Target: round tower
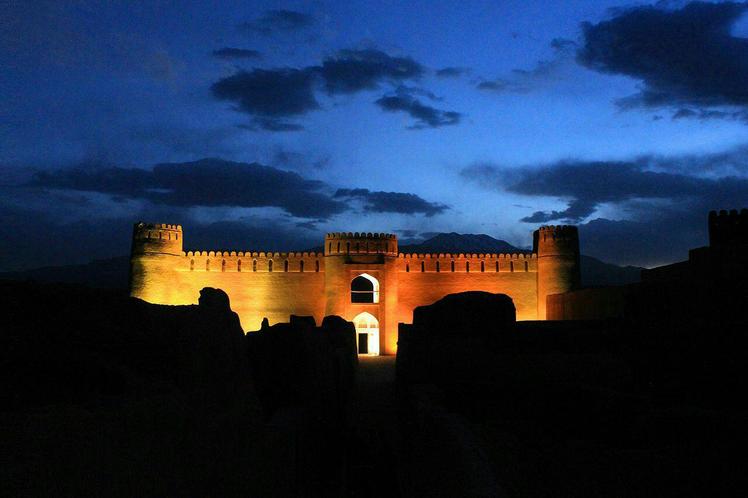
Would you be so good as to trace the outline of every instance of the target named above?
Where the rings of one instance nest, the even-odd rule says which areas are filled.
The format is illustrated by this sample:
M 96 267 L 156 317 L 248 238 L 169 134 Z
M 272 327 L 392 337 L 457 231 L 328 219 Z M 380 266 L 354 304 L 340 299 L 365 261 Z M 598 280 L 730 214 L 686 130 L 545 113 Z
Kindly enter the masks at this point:
M 548 295 L 563 293 L 580 287 L 580 259 L 578 230 L 576 226 L 543 226 L 533 233 L 534 250 L 537 254 L 537 298 L 538 320 L 546 319 L 546 299 Z
M 324 245 L 325 267 L 326 315 L 337 315 L 353 322 L 358 328 L 357 318 L 367 317 L 366 326 L 377 330 L 377 344 L 369 348 L 368 353 L 394 354 L 396 349 L 397 335 L 397 298 L 398 294 L 397 261 L 398 252 L 397 237 L 393 234 L 336 232 L 326 234 Z M 362 287 L 357 287 L 358 282 L 362 282 Z M 362 276 L 366 281 L 360 280 Z
M 161 224 L 151 224 L 139 222 L 134 225 L 131 250 L 130 281 L 130 295 L 154 303 L 169 304 L 170 289 L 174 286 L 173 271 L 177 266 L 183 253 L 183 234 L 181 225 Z

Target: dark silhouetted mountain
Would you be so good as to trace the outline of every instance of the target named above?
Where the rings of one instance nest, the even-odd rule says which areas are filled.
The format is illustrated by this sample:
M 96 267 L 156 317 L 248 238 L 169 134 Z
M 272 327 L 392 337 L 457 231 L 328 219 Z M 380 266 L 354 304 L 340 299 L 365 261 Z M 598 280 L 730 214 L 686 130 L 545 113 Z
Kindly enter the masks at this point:
M 129 256 L 121 256 L 112 258 L 95 260 L 85 264 L 62 266 L 53 266 L 21 271 L 0 273 L 0 279 L 11 280 L 25 280 L 46 283 L 68 283 L 85 285 L 93 288 L 110 289 L 127 289 L 129 277 Z
M 520 249 L 503 240 L 496 239 L 486 234 L 461 234 L 453 232 L 438 234 L 417 244 L 401 245 L 399 247 L 400 252 L 406 253 L 413 252 L 425 253 L 433 252 L 456 253 L 513 253 L 530 252 L 526 249 Z
M 581 255 L 580 259 L 581 275 L 581 282 L 583 287 L 606 286 L 616 286 L 639 282 L 641 277 L 641 270 L 644 268 L 633 266 L 620 266 L 613 264 L 604 262 L 596 258 L 589 256 Z

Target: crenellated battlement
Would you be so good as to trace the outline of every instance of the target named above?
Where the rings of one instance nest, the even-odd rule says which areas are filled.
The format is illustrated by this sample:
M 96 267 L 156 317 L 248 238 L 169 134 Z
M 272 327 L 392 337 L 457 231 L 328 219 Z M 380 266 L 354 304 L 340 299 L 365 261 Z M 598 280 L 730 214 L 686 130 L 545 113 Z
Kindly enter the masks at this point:
M 316 273 L 324 271 L 324 258 L 322 253 L 310 252 L 216 251 L 202 251 L 198 250 L 184 252 L 182 261 L 178 269 L 182 271 L 210 272 L 279 273 L 302 273 L 307 272 Z
M 504 259 L 536 259 L 538 256 L 534 253 L 452 253 L 400 253 L 398 258 L 413 259 L 495 259 L 499 258 Z
M 204 251 L 198 250 L 196 251 L 189 251 L 181 253 L 183 256 L 192 257 L 218 257 L 231 258 L 235 257 L 274 258 L 294 259 L 295 258 L 322 257 L 324 253 L 310 252 L 276 252 L 254 251 Z
M 725 210 L 715 211 L 711 211 L 708 218 L 709 238 L 710 246 L 737 245 L 741 245 L 748 244 L 748 209 L 745 208 L 739 211 L 735 209 L 729 211 Z
M 550 238 L 555 239 L 563 239 L 578 238 L 578 227 L 573 225 L 549 225 L 547 226 L 541 226 L 538 230 L 541 238 L 546 239 Z
M 402 253 L 398 257 L 398 269 L 402 272 L 468 273 L 537 272 L 537 255 L 532 253 Z
M 326 234 L 325 240 L 324 253 L 327 256 L 333 255 L 370 254 L 384 254 L 393 257 L 397 257 L 397 235 L 385 233 L 334 232 Z
M 183 241 L 181 225 L 137 222 L 133 227 L 132 246 L 132 254 L 160 254 L 177 255 L 181 254 Z
M 326 234 L 326 239 L 392 239 L 396 240 L 397 238 L 396 234 L 383 233 L 345 232 L 334 232 Z

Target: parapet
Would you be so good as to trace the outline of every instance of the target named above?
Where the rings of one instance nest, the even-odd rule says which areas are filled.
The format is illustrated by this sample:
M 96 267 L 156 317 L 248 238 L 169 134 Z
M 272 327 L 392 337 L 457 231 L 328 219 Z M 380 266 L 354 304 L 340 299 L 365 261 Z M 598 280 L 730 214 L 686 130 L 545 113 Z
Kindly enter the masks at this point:
M 384 233 L 334 232 L 326 234 L 324 250 L 324 255 L 369 254 L 383 254 L 395 257 L 398 255 L 397 236 L 393 234 Z
M 552 225 L 541 227 L 533 233 L 533 252 L 537 253 L 539 257 L 545 255 L 570 254 L 574 254 L 579 252 L 579 240 L 578 227 L 573 225 Z
M 741 245 L 748 245 L 748 209 L 745 208 L 739 211 L 734 209 L 729 211 L 725 210 L 718 211 L 711 211 L 708 218 L 709 236 L 709 246 Z
M 159 254 L 182 255 L 183 234 L 181 225 L 137 222 L 133 228 L 132 248 L 131 255 L 146 254 Z
M 503 254 L 487 253 L 400 253 L 398 259 L 398 271 L 409 273 L 461 273 L 470 274 L 514 272 L 537 272 L 537 255 L 533 253 L 509 253 Z

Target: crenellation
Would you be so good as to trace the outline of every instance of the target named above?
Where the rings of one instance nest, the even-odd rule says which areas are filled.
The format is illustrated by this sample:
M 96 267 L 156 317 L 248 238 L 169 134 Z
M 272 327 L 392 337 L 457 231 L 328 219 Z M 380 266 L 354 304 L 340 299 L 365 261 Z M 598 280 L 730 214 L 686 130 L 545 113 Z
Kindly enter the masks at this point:
M 714 247 L 730 245 L 748 245 L 748 209 L 743 208 L 739 211 L 736 209 L 729 210 L 711 211 L 708 218 L 709 240 L 709 244 Z

